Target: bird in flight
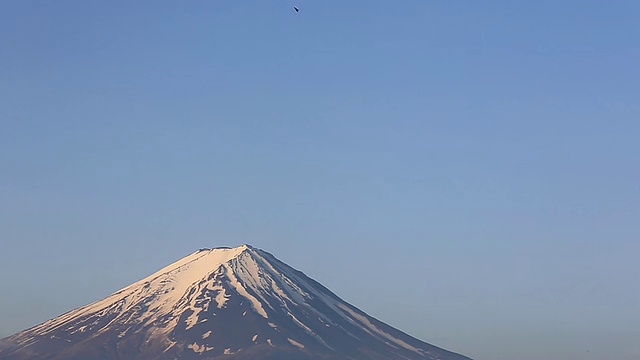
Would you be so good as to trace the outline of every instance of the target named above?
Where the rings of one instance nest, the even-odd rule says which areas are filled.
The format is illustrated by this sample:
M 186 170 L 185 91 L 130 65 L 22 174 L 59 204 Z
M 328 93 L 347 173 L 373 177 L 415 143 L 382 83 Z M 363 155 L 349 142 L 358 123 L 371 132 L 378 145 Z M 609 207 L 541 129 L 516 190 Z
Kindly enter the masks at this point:
M 292 8 L 296 11 L 294 12 L 299 12 L 299 8 L 295 6 Z

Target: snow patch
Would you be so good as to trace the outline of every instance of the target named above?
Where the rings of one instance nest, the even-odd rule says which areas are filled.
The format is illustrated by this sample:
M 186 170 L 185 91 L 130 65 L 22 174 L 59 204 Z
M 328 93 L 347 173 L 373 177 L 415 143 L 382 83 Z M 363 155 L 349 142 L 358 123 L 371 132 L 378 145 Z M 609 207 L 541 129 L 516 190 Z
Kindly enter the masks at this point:
M 194 342 L 193 344 L 189 344 L 187 347 L 197 353 L 201 354 L 207 351 L 210 351 L 214 349 L 214 347 L 208 347 L 205 345 L 200 345 Z
M 247 292 L 247 291 L 238 280 L 234 273 L 228 264 L 223 264 L 224 268 L 226 269 L 226 273 L 230 281 L 230 285 L 233 286 L 240 295 L 248 299 L 251 303 L 253 310 L 266 319 L 268 316 L 262 306 L 262 303 L 253 296 Z
M 355 312 L 346 306 L 342 304 L 337 304 L 337 306 L 345 312 L 363 325 L 371 331 L 375 333 L 379 336 L 388 340 L 395 344 L 400 346 L 408 350 L 418 353 L 423 353 L 424 350 L 416 348 L 408 344 L 402 340 L 398 339 L 387 333 L 379 329 L 364 316 Z
M 287 338 L 288 341 L 293 345 L 301 349 L 304 349 L 305 347 L 304 345 L 290 338 Z
M 211 290 L 218 290 L 218 292 L 215 298 L 215 299 L 217 303 L 217 308 L 223 308 L 230 297 L 231 296 L 226 294 L 226 290 L 224 287 L 220 286 L 221 287 L 216 287 Z
M 170 344 L 169 345 L 163 352 L 163 353 L 167 353 L 166 352 L 177 344 L 177 342 L 175 342 L 168 340 Z
M 74 334 L 78 332 L 81 332 L 82 333 L 86 331 L 87 326 L 82 326 L 78 328 L 71 332 L 70 333 L 70 334 Z
M 188 330 L 197 324 L 199 320 L 198 316 L 202 309 L 201 309 L 195 308 L 197 309 L 192 309 L 193 313 L 185 320 L 186 326 L 185 330 Z
M 309 334 L 311 335 L 315 335 L 315 333 L 307 326 L 295 317 L 292 313 L 288 313 L 288 316 L 291 317 L 294 322 L 297 325 L 303 329 Z

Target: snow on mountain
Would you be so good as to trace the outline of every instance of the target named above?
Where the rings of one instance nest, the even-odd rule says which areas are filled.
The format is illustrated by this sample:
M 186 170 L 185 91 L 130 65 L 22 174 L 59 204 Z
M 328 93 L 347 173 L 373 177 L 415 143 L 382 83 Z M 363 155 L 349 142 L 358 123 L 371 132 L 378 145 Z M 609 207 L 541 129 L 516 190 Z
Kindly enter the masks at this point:
M 234 248 L 201 249 L 141 280 L 120 290 L 104 299 L 74 310 L 3 340 L 11 346 L 0 349 L 0 359 L 52 359 L 56 360 L 95 359 L 281 359 L 398 359 L 465 360 L 469 359 L 418 340 L 373 318 L 342 300 L 320 284 L 280 261 L 265 251 L 244 245 Z

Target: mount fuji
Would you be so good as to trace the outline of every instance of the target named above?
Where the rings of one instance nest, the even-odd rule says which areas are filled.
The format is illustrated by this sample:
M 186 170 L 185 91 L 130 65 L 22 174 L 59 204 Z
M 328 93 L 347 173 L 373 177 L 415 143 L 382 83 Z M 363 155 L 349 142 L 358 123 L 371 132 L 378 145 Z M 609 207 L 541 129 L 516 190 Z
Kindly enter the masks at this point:
M 338 297 L 322 285 L 277 259 L 270 253 L 245 245 L 234 248 L 201 249 L 141 280 L 120 290 L 104 299 L 71 311 L 0 341 L 0 360 L 85 360 L 89 359 L 122 360 L 180 359 L 277 360 L 365 360 L 471 360 L 466 357 L 423 342 L 371 317 Z

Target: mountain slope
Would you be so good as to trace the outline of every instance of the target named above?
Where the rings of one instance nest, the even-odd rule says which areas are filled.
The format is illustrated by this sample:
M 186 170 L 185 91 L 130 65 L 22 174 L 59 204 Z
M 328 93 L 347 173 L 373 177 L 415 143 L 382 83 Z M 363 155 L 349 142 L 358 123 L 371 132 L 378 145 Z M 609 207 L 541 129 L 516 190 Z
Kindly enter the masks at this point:
M 119 291 L 102 300 L 74 310 L 34 327 L 4 339 L 5 348 L 0 349 L 0 359 L 50 359 L 54 360 L 97 359 L 228 359 L 232 360 L 253 359 L 303 360 L 310 359 L 394 359 L 469 360 L 465 357 L 422 342 L 369 316 L 341 299 L 320 284 L 282 262 L 267 252 L 244 245 L 236 248 L 202 249 Z

